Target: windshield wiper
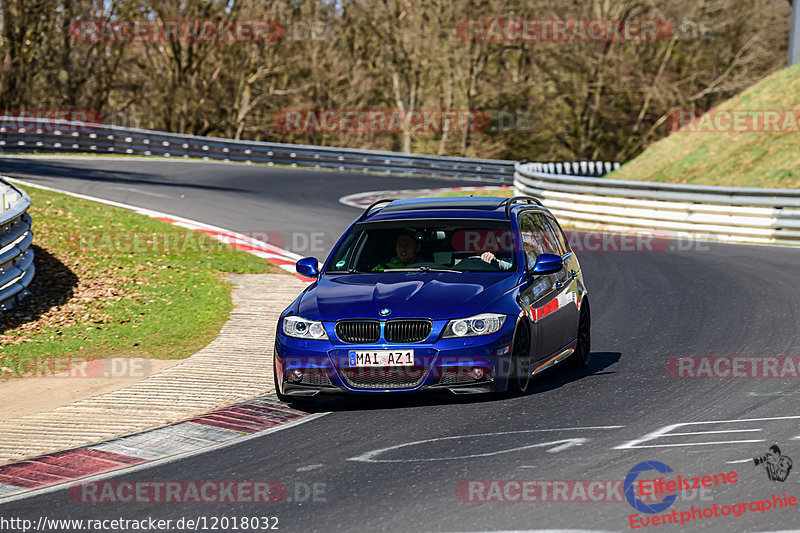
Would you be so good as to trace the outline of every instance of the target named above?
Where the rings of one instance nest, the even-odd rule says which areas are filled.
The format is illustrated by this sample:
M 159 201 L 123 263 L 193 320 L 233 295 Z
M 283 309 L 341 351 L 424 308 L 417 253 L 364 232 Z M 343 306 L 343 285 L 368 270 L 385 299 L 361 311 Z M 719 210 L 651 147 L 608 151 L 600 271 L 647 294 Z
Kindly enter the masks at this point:
M 444 268 L 425 266 L 421 266 L 417 267 L 410 267 L 400 268 L 384 269 L 384 272 L 443 272 L 456 273 L 460 273 L 463 271 L 457 270 Z

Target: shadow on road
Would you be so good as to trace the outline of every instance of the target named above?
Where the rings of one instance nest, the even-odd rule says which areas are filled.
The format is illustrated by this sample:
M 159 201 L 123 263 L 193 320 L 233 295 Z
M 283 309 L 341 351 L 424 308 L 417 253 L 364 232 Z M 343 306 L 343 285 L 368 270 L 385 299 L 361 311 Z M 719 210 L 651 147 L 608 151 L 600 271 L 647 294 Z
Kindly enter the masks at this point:
M 605 369 L 618 362 L 621 357 L 621 353 L 617 352 L 591 352 L 588 364 L 586 368 L 579 370 L 561 370 L 556 367 L 549 371 L 543 372 L 539 379 L 533 382 L 529 394 L 535 394 L 557 389 L 568 383 L 580 380 L 590 376 L 599 376 L 613 374 L 613 371 L 605 371 Z

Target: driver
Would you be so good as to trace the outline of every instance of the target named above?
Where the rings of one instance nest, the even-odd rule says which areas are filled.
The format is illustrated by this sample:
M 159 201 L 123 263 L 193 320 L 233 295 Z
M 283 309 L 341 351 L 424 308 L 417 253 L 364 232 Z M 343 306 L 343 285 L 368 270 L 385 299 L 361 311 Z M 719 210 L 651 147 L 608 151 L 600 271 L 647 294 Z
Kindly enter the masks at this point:
M 499 268 L 501 270 L 509 270 L 513 263 L 497 258 L 492 252 L 488 252 L 488 251 L 481 254 L 480 259 L 487 263 L 492 264 Z
M 395 250 L 397 255 L 384 264 L 375 266 L 372 270 L 379 272 L 388 269 L 404 268 L 417 262 L 417 257 L 422 247 L 421 243 L 416 240 L 416 232 L 412 230 L 404 230 L 398 234 L 396 241 L 396 246 Z
M 377 265 L 370 271 L 377 272 L 381 272 L 387 269 L 405 268 L 418 262 L 418 256 L 423 244 L 416 240 L 416 232 L 411 229 L 407 229 L 400 232 L 396 238 L 396 245 L 395 250 L 397 255 L 384 264 Z M 509 270 L 511 266 L 510 262 L 499 259 L 491 252 L 485 252 L 478 257 L 485 262 L 494 265 L 501 270 Z

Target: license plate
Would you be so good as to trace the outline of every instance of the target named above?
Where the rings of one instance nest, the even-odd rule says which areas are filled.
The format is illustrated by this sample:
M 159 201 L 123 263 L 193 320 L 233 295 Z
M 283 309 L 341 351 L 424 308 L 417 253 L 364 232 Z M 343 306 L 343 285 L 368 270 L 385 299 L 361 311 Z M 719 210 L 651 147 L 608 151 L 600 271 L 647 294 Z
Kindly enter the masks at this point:
M 381 350 L 371 351 L 353 350 L 349 351 L 349 367 L 374 367 L 397 366 L 414 366 L 414 350 Z

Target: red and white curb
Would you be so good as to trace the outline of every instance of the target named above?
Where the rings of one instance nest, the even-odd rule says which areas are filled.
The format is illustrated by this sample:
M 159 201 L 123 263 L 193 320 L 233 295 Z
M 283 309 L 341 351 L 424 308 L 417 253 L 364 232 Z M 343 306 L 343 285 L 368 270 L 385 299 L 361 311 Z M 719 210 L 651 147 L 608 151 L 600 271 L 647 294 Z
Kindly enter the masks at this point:
M 126 472 L 144 469 L 215 450 L 316 419 L 328 413 L 309 414 L 295 410 L 280 402 L 271 394 L 217 410 L 185 421 L 75 449 L 53 453 L 11 464 L 0 466 L 0 504 L 60 489 L 79 480 L 96 480 L 119 475 Z
M 49 454 L 6 465 L 0 466 L 0 502 L 4 503 L 41 493 L 58 490 L 64 485 L 83 479 L 99 479 L 158 465 L 228 446 L 321 417 L 328 413 L 309 414 L 295 410 L 276 400 L 275 395 L 268 395 L 207 413 L 185 421 L 87 446 Z M 205 233 L 236 248 L 265 259 L 305 281 L 311 281 L 296 274 L 294 264 L 301 256 L 247 236 L 200 222 L 122 203 L 70 192 L 9 178 L 22 186 L 46 190 L 129 210 L 184 228 Z
M 463 191 L 482 191 L 495 190 L 502 191 L 513 190 L 513 186 L 468 186 L 466 187 L 438 188 L 426 189 L 415 189 L 393 190 L 373 191 L 351 194 L 339 198 L 340 203 L 353 207 L 364 209 L 376 201 L 385 198 L 412 198 L 426 196 L 435 196 L 443 193 Z
M 194 231 L 202 232 L 235 248 L 260 257 L 293 274 L 303 281 L 308 282 L 313 281 L 297 274 L 295 268 L 295 262 L 303 257 L 292 252 L 267 243 L 246 235 L 197 221 L 127 204 L 53 188 L 13 178 L 5 177 L 10 181 L 26 187 L 50 191 L 129 210 L 177 226 Z

